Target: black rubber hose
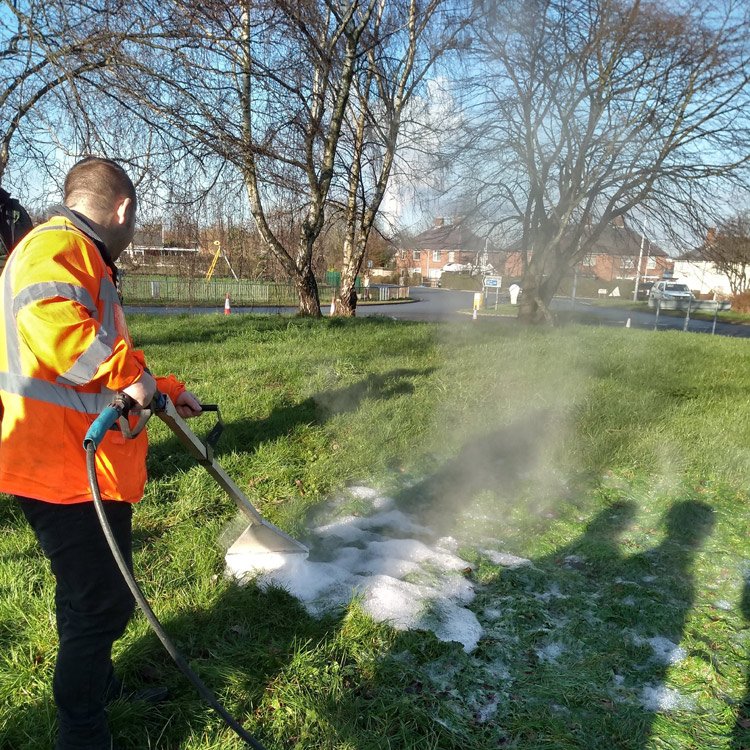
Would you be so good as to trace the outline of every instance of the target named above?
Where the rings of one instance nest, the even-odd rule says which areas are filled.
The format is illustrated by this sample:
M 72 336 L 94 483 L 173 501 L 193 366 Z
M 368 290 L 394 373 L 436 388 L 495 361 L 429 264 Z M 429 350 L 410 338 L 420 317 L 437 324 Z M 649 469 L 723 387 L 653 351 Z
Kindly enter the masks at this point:
M 88 478 L 95 508 L 104 534 L 120 571 L 131 592 L 151 627 L 174 662 L 195 687 L 201 696 L 236 734 L 254 750 L 268 750 L 261 743 L 241 726 L 227 711 L 189 666 L 169 638 L 139 587 L 124 558 L 115 539 L 104 510 L 97 478 L 95 460 L 96 446 L 90 442 L 86 444 Z

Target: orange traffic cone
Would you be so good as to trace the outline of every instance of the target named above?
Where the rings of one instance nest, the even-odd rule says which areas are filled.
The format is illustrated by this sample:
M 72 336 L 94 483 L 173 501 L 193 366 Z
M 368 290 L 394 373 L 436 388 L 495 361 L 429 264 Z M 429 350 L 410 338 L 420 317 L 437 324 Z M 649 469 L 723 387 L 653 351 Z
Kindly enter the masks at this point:
M 229 315 L 231 310 L 230 307 L 229 293 L 227 293 L 226 296 L 225 304 L 224 309 L 224 313 L 225 315 Z

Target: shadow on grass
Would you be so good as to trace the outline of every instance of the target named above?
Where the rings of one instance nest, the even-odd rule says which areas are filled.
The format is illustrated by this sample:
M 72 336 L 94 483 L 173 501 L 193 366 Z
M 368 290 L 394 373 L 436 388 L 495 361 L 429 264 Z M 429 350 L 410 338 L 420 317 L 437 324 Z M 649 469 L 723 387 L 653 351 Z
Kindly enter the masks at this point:
M 435 368 L 419 369 L 398 369 L 377 375 L 371 375 L 348 386 L 315 394 L 292 406 L 276 407 L 266 418 L 231 423 L 226 425 L 216 452 L 217 459 L 221 462 L 221 453 L 237 451 L 250 454 L 260 443 L 269 442 L 290 435 L 299 425 L 322 425 L 335 415 L 356 411 L 364 399 L 383 400 L 414 392 L 413 379 L 427 377 Z M 171 436 L 167 440 L 151 446 L 148 461 L 149 477 L 158 478 L 172 472 L 176 463 L 187 468 L 195 463 L 175 436 Z M 199 421 L 195 419 L 189 422 L 189 426 L 197 433 L 201 430 Z
M 234 719 L 270 749 L 295 746 L 295 737 L 283 738 L 276 735 L 273 717 L 278 710 L 281 723 L 289 721 L 289 715 L 306 703 L 301 694 L 296 702 L 292 694 L 285 696 L 279 686 L 302 643 L 307 651 L 325 651 L 327 638 L 341 626 L 335 618 L 320 623 L 309 616 L 299 602 L 276 588 L 263 593 L 254 586 L 228 585 L 222 582 L 223 591 L 206 609 L 186 607 L 183 614 L 166 619 L 163 624 L 174 643 L 191 667 Z M 111 708 L 110 719 L 113 734 L 126 748 L 145 747 L 145 735 L 150 739 L 150 746 L 164 750 L 179 750 L 191 740 L 198 747 L 201 736 L 234 737 L 234 733 L 203 701 L 197 691 L 172 661 L 154 634 L 149 632 L 124 649 L 115 665 L 127 681 L 137 687 L 153 684 L 168 685 L 173 701 L 155 706 L 118 702 Z M 309 685 L 311 693 L 319 686 Z
M 619 538 L 631 525 L 637 508 L 630 502 L 615 503 L 598 513 L 578 539 L 527 565 L 501 571 L 498 591 L 512 597 L 517 616 L 498 626 L 488 625 L 491 634 L 481 642 L 475 657 L 489 666 L 499 660 L 508 666 L 512 694 L 492 719 L 510 746 L 522 748 L 547 747 L 606 747 L 624 750 L 641 750 L 647 745 L 657 713 L 690 709 L 690 701 L 666 684 L 668 670 L 685 655 L 678 647 L 696 594 L 691 564 L 714 524 L 712 508 L 697 501 L 675 502 L 663 519 L 666 535 L 660 546 L 630 556 L 622 553 Z M 522 644 L 512 656 L 506 645 L 511 642 Z M 498 606 L 488 600 L 484 606 Z
M 735 722 L 730 744 L 729 746 L 730 750 L 750 750 L 750 675 L 748 675 L 745 695 L 739 709 Z M 741 611 L 746 621 L 750 624 L 750 574 L 746 571 L 745 583 L 743 589 L 741 604 Z

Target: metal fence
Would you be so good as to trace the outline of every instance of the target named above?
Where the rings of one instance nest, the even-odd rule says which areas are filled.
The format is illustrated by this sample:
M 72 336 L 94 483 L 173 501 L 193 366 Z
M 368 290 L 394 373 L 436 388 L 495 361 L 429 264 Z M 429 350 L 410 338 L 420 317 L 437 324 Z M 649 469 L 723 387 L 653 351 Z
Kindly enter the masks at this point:
M 228 293 L 232 306 L 263 307 L 297 306 L 299 299 L 293 283 L 269 283 L 221 278 L 209 280 L 197 278 L 161 277 L 157 278 L 127 274 L 121 277 L 121 287 L 125 303 L 149 305 L 172 304 L 192 306 L 223 306 Z M 390 287 L 384 286 L 371 288 L 371 299 L 375 299 L 375 290 L 379 301 L 408 298 L 410 287 Z M 328 304 L 338 292 L 339 288 L 318 282 L 318 290 L 321 304 Z M 358 290 L 361 301 L 362 291 Z
M 152 278 L 126 275 L 122 280 L 122 291 L 125 302 L 129 304 L 172 304 L 206 306 L 223 305 L 228 293 L 232 305 L 241 306 L 297 306 L 298 296 L 293 283 L 265 283 L 228 279 L 209 280 L 192 278 Z

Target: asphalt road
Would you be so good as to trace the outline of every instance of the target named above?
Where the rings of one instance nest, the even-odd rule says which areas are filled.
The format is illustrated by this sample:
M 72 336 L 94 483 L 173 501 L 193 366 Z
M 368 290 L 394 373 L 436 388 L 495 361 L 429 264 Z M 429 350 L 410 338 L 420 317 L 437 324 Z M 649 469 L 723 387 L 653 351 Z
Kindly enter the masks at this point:
M 363 306 L 357 308 L 357 316 L 382 315 L 405 320 L 464 321 L 472 319 L 465 311 L 473 308 L 473 292 L 448 290 L 420 287 L 414 287 L 410 293 L 417 301 L 411 304 L 392 306 Z M 657 322 L 655 311 L 631 312 L 623 309 L 604 307 L 587 300 L 577 300 L 574 307 L 570 299 L 558 298 L 553 301 L 552 308 L 558 310 L 574 310 L 591 316 L 593 324 L 625 327 L 630 315 L 632 328 L 648 330 L 684 330 L 686 315 L 676 316 L 668 315 L 662 312 Z M 750 326 L 717 322 L 715 333 L 721 335 L 748 338 L 750 334 Z M 695 333 L 712 333 L 713 321 L 698 320 L 690 317 L 687 331 Z M 513 318 L 480 315 L 477 322 L 485 324 L 501 321 L 508 322 Z M 490 309 L 494 303 L 494 293 L 490 292 L 487 299 Z
M 361 305 L 357 308 L 357 317 L 381 316 L 399 320 L 473 323 L 471 314 L 463 311 L 472 310 L 474 292 L 423 287 L 414 287 L 409 290 L 414 302 L 400 303 Z M 585 300 L 577 300 L 573 309 L 570 299 L 558 298 L 553 301 L 553 309 L 584 312 L 591 317 L 591 323 L 616 327 L 626 325 L 629 315 L 631 319 L 631 328 L 654 330 L 656 323 L 655 311 L 633 312 L 617 308 L 602 307 Z M 214 314 L 223 312 L 223 308 L 192 308 L 136 307 L 125 305 L 126 313 L 145 312 L 159 314 Z M 750 338 L 750 326 L 717 322 L 715 333 L 721 335 L 746 338 Z M 293 314 L 297 308 L 250 308 L 232 307 L 232 314 L 254 313 L 277 314 Z M 658 330 L 684 330 L 684 317 L 673 317 L 662 313 L 658 320 Z M 688 332 L 711 334 L 713 322 L 690 318 Z M 513 318 L 479 314 L 477 323 L 484 325 L 513 322 Z M 494 303 L 494 294 L 490 291 L 487 306 L 492 307 Z

